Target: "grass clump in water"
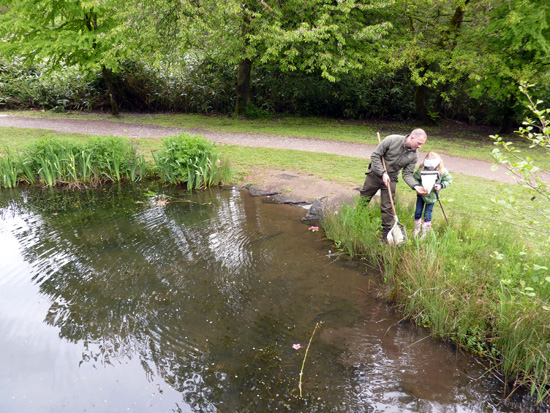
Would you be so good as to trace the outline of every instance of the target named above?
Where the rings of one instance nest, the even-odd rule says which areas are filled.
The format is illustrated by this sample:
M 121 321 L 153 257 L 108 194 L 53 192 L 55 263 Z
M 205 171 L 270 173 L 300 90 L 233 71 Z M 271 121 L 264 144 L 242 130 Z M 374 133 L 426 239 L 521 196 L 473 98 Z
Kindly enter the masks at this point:
M 507 383 L 529 388 L 539 401 L 550 399 L 550 327 L 548 320 L 550 313 L 550 256 L 542 249 L 528 248 L 519 241 L 515 229 L 492 222 L 453 217 L 448 225 L 442 223 L 423 240 L 413 239 L 403 246 L 393 247 L 378 244 L 376 235 L 380 227 L 380 213 L 377 206 L 365 206 L 360 198 L 352 205 L 344 205 L 340 213 L 327 215 L 323 223 L 328 237 L 334 241 L 337 248 L 345 254 L 366 259 L 380 269 L 389 285 L 387 297 L 404 316 L 430 329 L 434 336 L 453 342 L 471 352 L 487 359 L 490 364 L 504 374 Z M 404 208 L 397 205 L 399 218 L 403 217 L 408 228 L 412 228 L 412 206 Z
M 188 189 L 197 189 L 219 184 L 219 183 L 228 179 L 230 175 L 229 164 L 226 160 L 222 160 L 215 149 L 215 144 L 200 136 L 192 136 L 187 133 L 183 133 L 176 136 L 168 137 L 163 140 L 163 147 L 158 154 L 153 154 L 158 173 L 163 180 L 173 184 L 181 185 L 185 184 Z
M 164 181 L 174 184 L 185 184 L 190 189 L 202 188 L 218 184 L 230 178 L 231 173 L 228 161 L 223 161 L 214 149 L 214 144 L 200 136 L 191 136 L 187 133 L 163 139 L 163 147 L 157 155 L 153 154 L 156 165 L 149 164 L 142 154 L 138 154 L 136 146 L 125 138 L 112 136 L 91 138 L 83 142 L 55 137 L 48 137 L 35 141 L 15 153 L 7 151 L 0 156 L 0 186 L 4 188 L 13 188 L 21 184 L 39 184 L 45 186 L 66 186 L 71 187 L 90 186 L 95 187 L 105 183 L 136 182 L 146 177 L 155 178 L 159 177 Z M 153 171 L 158 171 L 158 176 Z
M 0 159 L 0 167 L 1 185 L 5 188 L 12 188 L 22 183 L 33 184 L 38 183 L 45 186 L 67 185 L 71 187 L 83 186 L 96 186 L 106 182 L 138 181 L 146 173 L 147 169 L 143 156 L 137 154 L 136 148 L 126 139 L 112 136 L 94 138 L 85 143 L 78 142 L 69 139 L 47 138 L 36 141 L 14 155 L 8 151 Z

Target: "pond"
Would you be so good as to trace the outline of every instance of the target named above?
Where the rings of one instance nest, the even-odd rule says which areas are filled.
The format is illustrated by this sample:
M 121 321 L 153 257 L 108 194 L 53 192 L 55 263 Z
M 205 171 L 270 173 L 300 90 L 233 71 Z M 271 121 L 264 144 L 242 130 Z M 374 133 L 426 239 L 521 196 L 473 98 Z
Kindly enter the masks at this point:
M 237 189 L 217 189 L 191 193 L 153 183 L 82 191 L 31 189 L 3 190 L 0 194 L 0 402 L 1 412 L 140 412 L 377 411 L 461 411 L 520 411 L 531 403 L 519 392 L 503 403 L 503 385 L 474 360 L 450 346 L 430 338 L 427 332 L 401 320 L 379 297 L 380 277 L 363 263 L 337 257 L 321 231 L 314 231 L 300 221 L 305 211 L 296 207 L 271 204 Z M 301 371 L 303 394 L 299 389 Z

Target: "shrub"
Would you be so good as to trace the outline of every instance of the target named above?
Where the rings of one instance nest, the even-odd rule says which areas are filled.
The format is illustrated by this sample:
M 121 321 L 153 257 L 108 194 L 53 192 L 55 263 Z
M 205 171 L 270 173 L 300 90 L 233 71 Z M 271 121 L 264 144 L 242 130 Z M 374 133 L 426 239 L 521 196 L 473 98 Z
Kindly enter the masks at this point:
M 192 136 L 187 133 L 183 133 L 176 136 L 169 137 L 163 140 L 163 148 L 158 154 L 154 155 L 155 163 L 159 174 L 162 179 L 173 184 L 185 184 L 188 189 L 196 189 L 219 184 L 224 179 L 229 175 L 228 163 L 221 160 L 215 150 L 215 144 L 200 136 Z

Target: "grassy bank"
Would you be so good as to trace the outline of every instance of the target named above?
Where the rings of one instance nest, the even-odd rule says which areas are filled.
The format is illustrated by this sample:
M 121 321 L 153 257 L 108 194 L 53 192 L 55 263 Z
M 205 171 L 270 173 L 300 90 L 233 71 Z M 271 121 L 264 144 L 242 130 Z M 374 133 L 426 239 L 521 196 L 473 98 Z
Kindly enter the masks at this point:
M 547 322 L 550 312 L 550 258 L 546 252 L 550 245 L 529 246 L 519 238 L 513 228 L 492 221 L 452 214 L 449 224 L 439 218 L 432 232 L 423 240 L 414 239 L 405 245 L 395 248 L 379 244 L 373 234 L 380 230 L 381 221 L 378 205 L 365 205 L 359 200 L 356 204 L 344 206 L 338 214 L 328 215 L 324 222 L 327 237 L 333 240 L 342 254 L 365 259 L 380 270 L 389 286 L 387 297 L 404 316 L 429 329 L 434 336 L 453 343 L 486 359 L 491 367 L 503 373 L 508 382 L 529 388 L 539 400 L 548 399 L 550 390 L 550 327 Z M 407 207 L 399 208 L 398 213 L 408 228 L 412 227 L 413 205 L 409 203 Z

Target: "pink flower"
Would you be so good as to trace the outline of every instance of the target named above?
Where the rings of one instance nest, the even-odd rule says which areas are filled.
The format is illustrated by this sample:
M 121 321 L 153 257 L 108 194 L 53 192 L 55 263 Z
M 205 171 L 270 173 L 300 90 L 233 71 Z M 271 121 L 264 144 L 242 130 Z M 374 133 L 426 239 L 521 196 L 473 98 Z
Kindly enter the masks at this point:
M 317 226 L 310 226 L 309 229 L 310 230 L 313 232 L 315 232 L 319 230 L 319 227 Z
M 293 349 L 298 350 L 302 347 L 301 346 L 298 342 L 297 344 L 293 344 Z

